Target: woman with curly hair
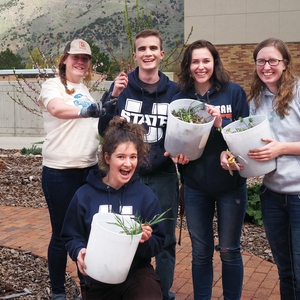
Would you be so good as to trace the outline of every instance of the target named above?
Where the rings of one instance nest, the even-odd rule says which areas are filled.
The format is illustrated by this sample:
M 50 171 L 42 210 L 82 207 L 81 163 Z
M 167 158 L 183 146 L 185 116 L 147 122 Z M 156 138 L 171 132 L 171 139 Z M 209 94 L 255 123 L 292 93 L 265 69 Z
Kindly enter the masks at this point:
M 300 80 L 295 74 L 292 57 L 287 45 L 281 39 L 269 38 L 258 44 L 253 53 L 253 57 L 256 67 L 248 100 L 250 104 L 250 115 L 261 114 L 268 115 L 272 136 L 261 139 L 267 144 L 261 148 L 249 150 L 249 157 L 258 161 L 266 161 L 276 158 L 277 168 L 264 176 L 263 183 L 260 189 L 260 195 L 262 214 L 265 230 L 279 274 L 281 300 L 300 300 L 300 180 L 300 132 L 299 128 L 300 120 Z
M 67 249 L 71 257 L 77 264 L 80 271 L 84 276 L 86 290 L 83 299 L 94 300 L 100 299 L 105 300 L 119 300 L 123 299 L 138 300 L 162 300 L 162 290 L 160 282 L 151 264 L 151 258 L 162 251 L 165 237 L 164 224 L 160 223 L 150 226 L 146 223 L 161 213 L 160 202 L 152 190 L 140 181 L 136 171 L 138 166 L 143 165 L 148 162 L 149 144 L 144 142 L 144 136 L 146 132 L 142 126 L 128 121 L 116 115 L 110 122 L 103 139 L 101 150 L 101 170 L 94 170 L 89 173 L 86 184 L 77 191 L 72 200 L 66 216 L 62 231 L 62 236 L 65 240 Z M 138 216 L 144 225 L 142 225 L 143 233 L 128 274 L 124 282 L 117 284 L 108 284 L 94 279 L 88 276 L 85 271 L 86 267 L 84 262 L 93 216 L 99 212 L 113 212 L 119 214 L 126 214 L 133 217 Z

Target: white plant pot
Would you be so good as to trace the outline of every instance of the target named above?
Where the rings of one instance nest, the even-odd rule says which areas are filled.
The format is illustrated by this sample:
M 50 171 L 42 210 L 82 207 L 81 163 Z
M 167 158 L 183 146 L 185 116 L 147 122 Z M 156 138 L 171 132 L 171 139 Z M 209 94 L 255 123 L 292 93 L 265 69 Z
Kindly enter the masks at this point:
M 121 232 L 122 228 L 113 224 L 108 224 L 111 222 L 117 223 L 113 213 L 96 213 L 93 217 L 90 234 L 87 247 L 86 254 L 84 261 L 87 267 L 85 271 L 89 276 L 98 281 L 110 284 L 118 284 L 124 282 L 127 276 L 139 243 L 142 233 L 140 234 L 131 236 Z M 125 224 L 130 224 L 136 221 L 128 216 L 117 215 L 124 220 Z
M 267 144 L 260 139 L 265 138 L 272 138 L 268 118 L 264 115 L 254 115 L 243 119 L 247 125 L 249 122 L 249 118 L 252 118 L 254 127 L 245 130 L 240 132 L 234 132 L 236 128 L 248 128 L 245 124 L 239 120 L 231 123 L 222 129 L 222 134 L 227 144 L 230 151 L 235 155 L 239 155 L 248 161 L 248 165 L 237 157 L 237 161 L 243 164 L 244 169 L 239 172 L 241 176 L 246 178 L 259 176 L 264 175 L 272 171 L 276 168 L 276 160 L 274 159 L 264 162 L 258 162 L 255 160 L 248 157 L 248 153 L 250 149 L 259 148 Z
M 207 123 L 201 124 L 195 124 L 182 121 L 175 117 L 172 113 L 173 110 L 177 111 L 181 108 L 187 109 L 196 106 L 200 104 L 200 101 L 191 99 L 181 99 L 173 101 L 169 104 L 168 109 L 168 116 L 166 132 L 165 143 L 165 150 L 174 156 L 180 153 L 188 157 L 190 161 L 198 159 L 202 154 L 210 133 L 212 127 L 214 122 L 214 118 L 205 110 L 200 110 L 197 114 L 201 117 L 205 117 Z

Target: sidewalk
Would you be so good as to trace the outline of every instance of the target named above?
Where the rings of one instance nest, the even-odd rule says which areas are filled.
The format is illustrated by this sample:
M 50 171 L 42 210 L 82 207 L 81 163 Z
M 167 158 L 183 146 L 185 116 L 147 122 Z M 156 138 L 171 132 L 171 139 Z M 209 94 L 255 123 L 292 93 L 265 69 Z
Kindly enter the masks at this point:
M 0 206 L 0 245 L 6 247 L 29 251 L 36 255 L 46 258 L 47 254 L 47 249 L 51 231 L 47 208 L 32 208 L 18 207 Z M 279 300 L 279 284 L 276 266 L 255 256 L 244 252 L 243 258 L 245 269 L 244 284 L 243 289 L 242 300 L 249 300 L 253 299 L 264 300 Z M 191 245 L 187 230 L 183 230 L 181 246 L 177 246 L 177 252 L 175 274 L 172 290 L 176 295 L 176 300 L 193 300 L 193 294 L 191 272 Z M 219 254 L 215 252 L 214 261 L 214 283 L 212 300 L 219 300 L 223 299 L 222 294 L 221 271 L 221 264 Z M 69 258 L 68 262 L 67 271 L 77 283 L 77 274 L 75 264 Z M 177 238 L 179 233 L 177 229 Z

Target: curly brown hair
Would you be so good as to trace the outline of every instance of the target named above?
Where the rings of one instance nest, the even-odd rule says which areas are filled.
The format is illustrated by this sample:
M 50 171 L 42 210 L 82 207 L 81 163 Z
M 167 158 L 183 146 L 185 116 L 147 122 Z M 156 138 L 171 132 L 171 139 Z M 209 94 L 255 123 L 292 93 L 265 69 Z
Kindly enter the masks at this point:
M 257 45 L 253 53 L 253 58 L 255 62 L 259 52 L 262 48 L 272 46 L 280 52 L 283 58 L 286 67 L 282 74 L 281 78 L 278 82 L 278 87 L 276 97 L 276 101 L 274 104 L 274 109 L 278 115 L 282 118 L 286 115 L 288 115 L 289 103 L 293 100 L 294 96 L 294 89 L 297 82 L 297 78 L 295 75 L 295 71 L 290 51 L 288 47 L 282 40 L 273 38 L 268 38 Z M 253 98 L 255 109 L 258 109 L 260 102 L 262 98 L 262 92 L 266 85 L 259 77 L 255 68 L 249 95 L 247 100 L 248 104 Z
M 194 89 L 194 79 L 191 75 L 190 71 L 190 67 L 192 58 L 192 52 L 196 49 L 207 48 L 210 52 L 214 60 L 214 70 L 211 78 L 210 79 L 211 83 L 216 87 L 217 91 L 221 91 L 226 85 L 230 80 L 230 75 L 228 71 L 224 67 L 221 59 L 219 53 L 213 44 L 208 41 L 204 40 L 197 40 L 189 45 L 184 52 L 183 59 L 181 63 L 181 70 L 178 76 L 179 78 L 178 84 L 181 90 L 188 91 Z
M 66 69 L 65 61 L 69 55 L 68 53 L 64 53 L 60 56 L 58 64 L 58 74 L 60 78 L 62 83 L 65 87 L 66 93 L 71 95 L 72 94 L 75 92 L 74 88 L 70 90 L 67 86 Z M 83 79 L 83 83 L 87 86 L 89 86 L 92 78 L 92 64 L 90 59 L 88 70 Z
M 148 165 L 149 159 L 149 151 L 150 147 L 149 144 L 144 141 L 144 137 L 146 133 L 145 128 L 141 125 L 130 122 L 123 118 L 119 116 L 115 116 L 109 123 L 108 127 L 104 134 L 104 137 L 101 142 L 101 147 L 100 166 L 106 171 L 108 171 L 109 166 L 106 162 L 105 157 L 105 152 L 110 157 L 119 145 L 123 143 L 127 143 L 132 142 L 135 146 L 137 150 L 138 160 L 138 167 L 142 164 Z

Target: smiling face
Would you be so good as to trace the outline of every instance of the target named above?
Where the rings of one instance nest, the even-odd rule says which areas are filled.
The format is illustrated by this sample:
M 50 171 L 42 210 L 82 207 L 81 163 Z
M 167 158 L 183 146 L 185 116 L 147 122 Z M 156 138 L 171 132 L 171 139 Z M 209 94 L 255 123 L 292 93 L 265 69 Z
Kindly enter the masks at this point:
M 136 146 L 132 142 L 120 143 L 110 157 L 107 152 L 103 155 L 106 162 L 109 166 L 109 170 L 106 177 L 102 179 L 107 184 L 116 189 L 118 189 L 129 181 L 133 175 L 136 169 L 138 162 L 138 156 Z
M 138 38 L 135 42 L 135 51 L 133 55 L 134 58 L 137 62 L 141 70 L 150 71 L 154 70 L 158 70 L 160 62 L 163 58 L 164 56 L 164 52 L 165 51 L 161 50 L 161 46 L 159 38 L 155 36 L 149 36 L 147 37 L 142 37 Z
M 80 83 L 81 80 L 88 71 L 89 66 L 91 58 L 89 55 L 83 54 L 69 54 L 64 63 L 66 66 L 66 77 L 68 81 L 75 83 Z
M 213 74 L 214 70 L 214 60 L 212 55 L 208 48 L 204 47 L 203 48 L 199 48 L 195 49 L 192 51 L 190 68 L 190 73 L 191 75 L 194 79 L 194 84 L 195 88 L 198 93 L 203 95 L 211 86 L 211 84 L 210 80 Z
M 278 86 L 278 82 L 281 78 L 282 74 L 286 68 L 285 62 L 284 61 L 280 61 L 278 65 L 276 66 L 270 66 L 268 62 L 264 63 L 266 64 L 262 66 L 256 66 L 256 68 L 257 74 L 261 80 L 266 84 L 268 88 L 272 93 L 276 93 Z M 273 59 L 277 60 L 282 60 L 283 58 L 282 54 L 273 46 L 269 46 L 261 49 L 257 54 L 256 60 L 260 59 L 269 60 Z

